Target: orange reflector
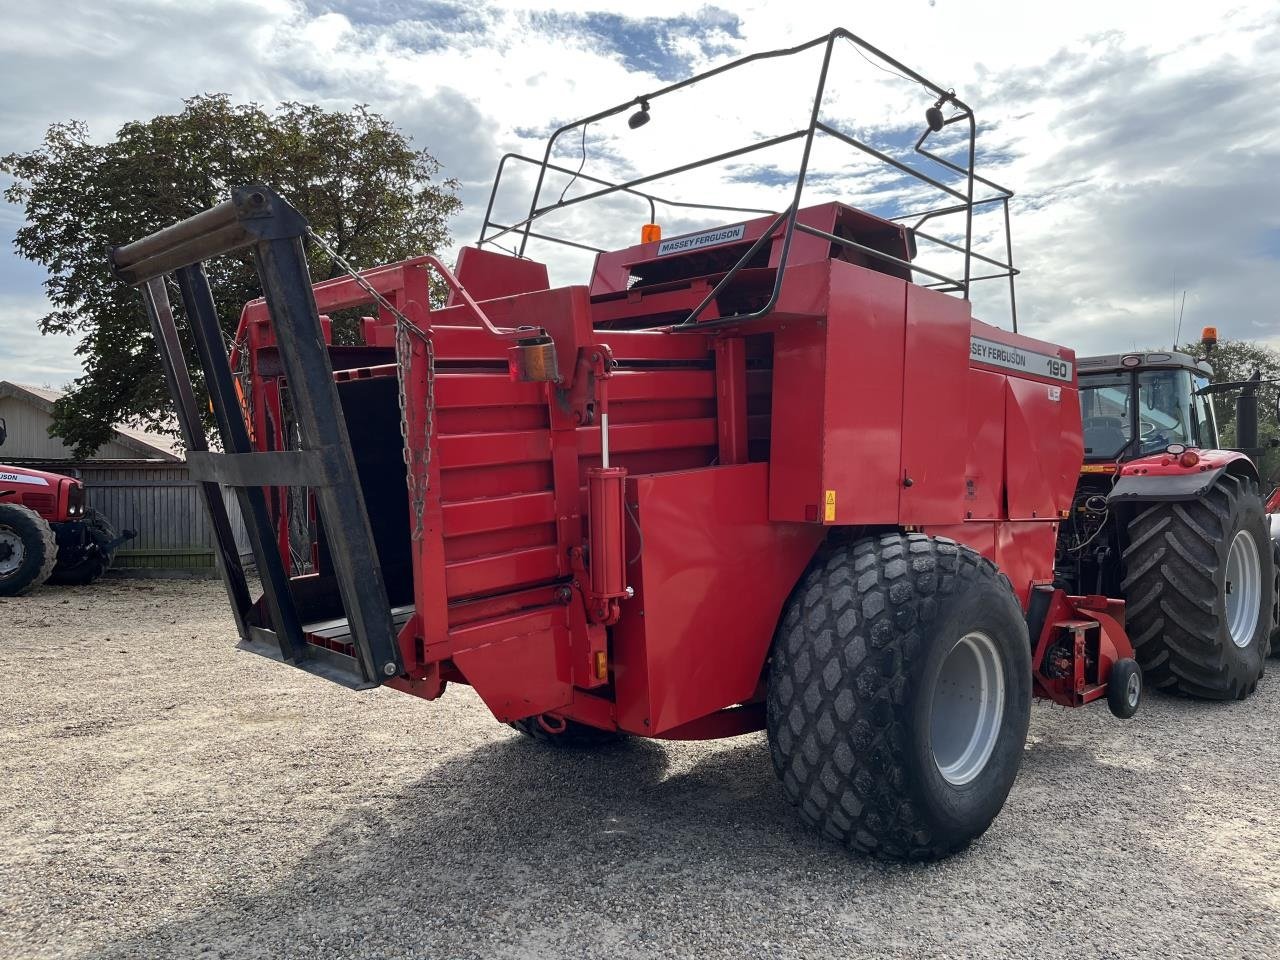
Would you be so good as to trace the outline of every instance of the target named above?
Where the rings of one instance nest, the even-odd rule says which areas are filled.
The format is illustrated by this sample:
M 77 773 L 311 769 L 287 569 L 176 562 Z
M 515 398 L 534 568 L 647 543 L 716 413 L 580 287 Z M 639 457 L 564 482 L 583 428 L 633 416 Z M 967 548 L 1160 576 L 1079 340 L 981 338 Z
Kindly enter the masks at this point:
M 662 236 L 660 224 L 649 223 L 642 226 L 641 239 L 641 243 L 648 243 L 660 241 Z
M 608 677 L 608 671 L 607 656 L 605 651 L 597 651 L 594 655 L 594 666 L 595 678 L 600 681 L 605 681 Z

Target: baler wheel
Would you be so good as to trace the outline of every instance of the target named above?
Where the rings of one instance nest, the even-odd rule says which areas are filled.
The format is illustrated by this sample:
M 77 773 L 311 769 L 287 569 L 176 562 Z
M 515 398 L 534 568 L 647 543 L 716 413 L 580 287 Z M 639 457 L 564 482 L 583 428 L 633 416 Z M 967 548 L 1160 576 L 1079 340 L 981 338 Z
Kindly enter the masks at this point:
M 1267 563 L 1274 556 L 1258 485 L 1250 479 L 1224 473 L 1199 500 L 1156 503 L 1134 517 L 1127 527 L 1129 543 L 1124 552 L 1125 570 L 1126 626 L 1146 682 L 1154 688 L 1200 698 L 1219 700 L 1244 699 L 1251 694 L 1263 672 L 1273 623 L 1275 576 Z
M 44 583 L 49 577 L 57 558 L 57 544 L 50 524 L 34 511 L 17 503 L 0 503 L 0 596 L 16 596 Z
M 564 720 L 564 729 L 558 733 L 551 732 L 539 722 L 539 717 L 535 716 L 512 722 L 508 725 L 536 741 L 566 748 L 583 749 L 603 747 L 615 744 L 625 739 L 627 735 L 616 731 L 609 731 L 571 720 Z
M 1007 579 L 979 554 L 948 539 L 894 533 L 831 548 L 814 563 L 789 601 L 774 641 L 768 683 L 767 724 L 771 755 L 785 795 L 807 822 L 855 851 L 893 860 L 934 860 L 961 849 L 986 830 L 1004 804 L 1021 762 L 1030 715 L 1031 688 L 1030 646 L 1025 618 Z

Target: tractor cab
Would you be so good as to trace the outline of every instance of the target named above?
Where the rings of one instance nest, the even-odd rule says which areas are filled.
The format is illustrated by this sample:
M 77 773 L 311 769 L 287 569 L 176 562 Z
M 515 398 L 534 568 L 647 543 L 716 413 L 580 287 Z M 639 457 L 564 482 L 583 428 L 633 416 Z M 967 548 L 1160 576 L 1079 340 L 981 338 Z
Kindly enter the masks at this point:
M 1207 362 L 1179 352 L 1147 352 L 1080 358 L 1078 367 L 1085 465 L 1121 463 L 1168 450 L 1170 445 L 1207 449 L 1218 448 L 1218 435 L 1212 400 L 1203 390 L 1208 387 L 1212 369 Z

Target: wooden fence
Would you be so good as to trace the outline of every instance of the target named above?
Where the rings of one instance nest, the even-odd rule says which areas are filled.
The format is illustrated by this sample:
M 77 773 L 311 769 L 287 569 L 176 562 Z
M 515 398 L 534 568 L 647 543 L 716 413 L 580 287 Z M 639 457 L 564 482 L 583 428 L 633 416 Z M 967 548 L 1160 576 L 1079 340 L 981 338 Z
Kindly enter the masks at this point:
M 139 536 L 120 547 L 112 569 L 144 575 L 216 575 L 213 547 L 213 535 L 197 483 L 190 479 L 185 462 L 111 461 L 50 462 L 39 464 L 39 468 L 78 476 L 86 486 L 86 505 L 100 511 L 119 530 L 134 529 Z M 236 497 L 224 491 L 237 545 L 243 557 L 251 553 Z

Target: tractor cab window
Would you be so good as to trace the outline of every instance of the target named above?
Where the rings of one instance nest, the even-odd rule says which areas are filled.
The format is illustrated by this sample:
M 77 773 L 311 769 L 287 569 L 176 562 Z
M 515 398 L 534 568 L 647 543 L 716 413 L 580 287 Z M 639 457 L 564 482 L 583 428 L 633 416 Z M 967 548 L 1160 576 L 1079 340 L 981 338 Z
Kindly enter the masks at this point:
M 1125 373 L 1105 376 L 1090 376 L 1080 380 L 1079 394 L 1082 412 L 1085 456 L 1092 458 L 1115 458 L 1132 440 L 1130 407 L 1132 375 Z
M 1196 437 L 1198 446 L 1205 449 L 1217 449 L 1218 443 L 1215 413 L 1211 397 L 1196 394 L 1193 399 L 1196 423 Z M 1193 376 L 1193 390 L 1199 390 L 1209 385 L 1209 380 L 1204 377 Z
M 1162 450 L 1172 443 L 1206 446 L 1206 430 L 1212 430 L 1212 412 L 1208 411 L 1209 427 L 1204 426 L 1204 405 L 1198 405 L 1192 395 L 1192 378 L 1187 370 L 1148 370 L 1136 374 L 1122 373 L 1089 376 L 1080 380 L 1080 395 L 1085 456 L 1092 459 L 1112 459 L 1123 455 L 1143 455 Z M 1129 448 L 1136 435 L 1136 451 Z
M 1191 376 L 1187 370 L 1157 370 L 1138 373 L 1138 433 L 1140 441 L 1140 455 L 1162 450 L 1172 443 L 1195 445 L 1196 416 L 1193 407 Z

